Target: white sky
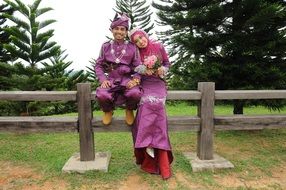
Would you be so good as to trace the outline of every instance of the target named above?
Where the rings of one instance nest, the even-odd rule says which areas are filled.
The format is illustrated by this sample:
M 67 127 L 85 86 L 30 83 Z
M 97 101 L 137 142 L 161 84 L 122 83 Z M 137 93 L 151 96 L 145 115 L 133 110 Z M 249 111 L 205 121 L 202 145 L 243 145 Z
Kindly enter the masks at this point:
M 73 69 L 77 70 L 82 69 L 86 70 L 86 66 L 90 66 L 89 60 L 92 58 L 97 58 L 99 54 L 100 48 L 103 42 L 107 40 L 106 36 L 112 36 L 109 30 L 110 23 L 110 19 L 113 19 L 115 13 L 112 8 L 115 8 L 115 0 L 84 0 L 80 1 L 70 0 L 42 0 L 39 8 L 50 7 L 55 9 L 47 13 L 46 13 L 39 17 L 45 20 L 50 19 L 54 19 L 58 21 L 50 25 L 46 28 L 55 30 L 54 36 L 52 40 L 56 41 L 61 46 L 63 50 L 66 49 L 66 54 L 69 54 L 65 61 L 73 61 L 73 64 L 67 69 Z M 32 4 L 33 0 L 23 0 L 21 1 L 27 4 Z M 151 0 L 146 1 L 151 3 Z

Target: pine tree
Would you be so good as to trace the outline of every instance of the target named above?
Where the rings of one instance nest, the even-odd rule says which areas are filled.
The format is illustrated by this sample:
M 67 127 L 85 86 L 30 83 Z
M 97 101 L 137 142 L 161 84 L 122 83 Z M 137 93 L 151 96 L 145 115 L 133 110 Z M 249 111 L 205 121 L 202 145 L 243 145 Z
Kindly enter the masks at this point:
M 49 59 L 50 63 L 48 62 L 41 62 L 44 67 L 43 69 L 43 73 L 46 78 L 45 80 L 48 80 L 50 85 L 47 90 L 76 90 L 76 84 L 79 83 L 86 82 L 89 74 L 85 74 L 83 70 L 75 71 L 73 70 L 75 69 L 67 70 L 69 66 L 74 62 L 70 61 L 66 61 L 68 54 L 65 54 L 65 50 L 59 52 L 54 56 L 50 58 Z
M 56 55 L 59 50 L 59 46 L 56 45 L 56 42 L 49 42 L 50 38 L 53 36 L 54 30 L 50 29 L 43 32 L 40 32 L 49 25 L 57 21 L 54 20 L 46 20 L 41 22 L 37 21 L 38 17 L 42 15 L 47 12 L 52 10 L 52 8 L 38 8 L 42 0 L 37 0 L 31 5 L 27 6 L 19 0 L 15 0 L 16 4 L 12 1 L 8 0 L 3 0 L 16 11 L 22 15 L 25 20 L 22 19 L 10 14 L 2 14 L 9 20 L 17 25 L 5 29 L 6 32 L 10 34 L 10 38 L 12 42 L 9 44 L 4 44 L 4 48 L 8 51 L 14 56 L 22 59 L 28 62 L 32 67 L 36 67 L 36 63 Z
M 11 79 L 15 71 L 13 66 L 7 63 L 0 62 L 0 90 L 10 90 L 14 88 L 15 86 L 14 82 Z
M 86 82 L 89 74 L 85 74 L 83 70 L 75 71 L 73 69 L 69 70 L 68 68 L 72 63 L 72 61 L 66 61 L 68 54 L 65 54 L 65 50 L 59 52 L 53 57 L 49 58 L 49 62 L 40 62 L 44 65 L 43 72 L 43 77 L 41 82 L 46 90 L 76 90 L 76 84 L 79 83 Z M 47 115 L 48 114 L 55 114 L 71 112 L 76 111 L 77 108 L 74 102 L 51 102 L 50 104 L 46 104 L 39 103 L 33 106 L 39 108 L 43 107 L 46 109 L 41 109 L 39 110 L 35 109 L 39 113 Z
M 160 3 L 153 3 L 154 7 L 159 10 L 158 15 L 160 24 L 168 25 L 172 28 L 160 33 L 164 39 L 171 47 L 171 55 L 176 57 L 176 61 L 172 69 L 174 79 L 179 79 L 187 88 L 189 84 L 194 84 L 200 81 L 215 81 L 217 89 L 285 89 L 286 83 L 286 4 L 285 0 L 258 0 L 208 1 L 204 0 L 200 1 L 194 0 L 160 0 Z M 234 113 L 243 113 L 243 102 L 235 102 Z
M 137 27 L 142 29 L 150 35 L 152 35 L 152 32 L 151 32 L 154 27 L 154 25 L 155 24 L 151 23 L 151 15 L 153 14 L 150 9 L 150 5 L 147 5 L 147 4 L 146 0 L 116 0 L 116 7 L 114 10 L 118 13 L 127 13 L 131 21 L 131 25 L 130 29 Z
M 2 15 L 5 13 L 12 15 L 13 13 L 13 9 L 6 4 L 2 4 L 1 6 L 0 4 L 0 43 L 0 62 L 6 62 L 12 60 L 11 55 L 3 48 L 3 44 L 8 43 L 10 43 L 9 36 L 9 34 L 3 30 L 8 26 L 6 26 L 4 25 L 7 19 Z

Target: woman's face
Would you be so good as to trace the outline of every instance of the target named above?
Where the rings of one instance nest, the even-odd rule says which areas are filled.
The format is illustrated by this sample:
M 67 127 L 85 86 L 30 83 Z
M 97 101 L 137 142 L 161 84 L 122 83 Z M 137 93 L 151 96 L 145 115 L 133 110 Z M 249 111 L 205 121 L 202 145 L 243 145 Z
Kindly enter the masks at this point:
M 123 40 L 124 40 L 127 34 L 127 30 L 126 27 L 122 26 L 117 26 L 112 29 L 113 36 L 115 40 L 120 40 L 118 41 Z
M 146 37 L 142 34 L 135 34 L 135 36 L 133 38 L 134 43 L 135 43 L 138 48 L 144 48 L 148 45 L 148 41 Z

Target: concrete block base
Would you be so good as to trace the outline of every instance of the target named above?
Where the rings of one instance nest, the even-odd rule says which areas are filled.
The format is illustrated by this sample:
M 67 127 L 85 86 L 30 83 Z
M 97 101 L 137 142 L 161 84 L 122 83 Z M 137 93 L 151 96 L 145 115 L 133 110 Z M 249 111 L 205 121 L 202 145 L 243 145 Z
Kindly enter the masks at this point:
M 80 154 L 78 153 L 76 153 L 67 161 L 62 169 L 62 172 L 72 173 L 71 172 L 83 173 L 87 171 L 96 170 L 98 170 L 106 172 L 108 171 L 109 162 L 111 157 L 111 153 L 109 152 L 99 152 L 95 153 L 95 159 L 92 161 L 80 161 Z
M 185 152 L 184 155 L 190 162 L 193 172 L 196 172 L 205 170 L 209 170 L 213 171 L 216 169 L 221 169 L 234 168 L 234 166 L 232 163 L 216 154 L 214 154 L 214 159 L 210 160 L 201 160 L 197 157 L 196 153 L 190 152 Z

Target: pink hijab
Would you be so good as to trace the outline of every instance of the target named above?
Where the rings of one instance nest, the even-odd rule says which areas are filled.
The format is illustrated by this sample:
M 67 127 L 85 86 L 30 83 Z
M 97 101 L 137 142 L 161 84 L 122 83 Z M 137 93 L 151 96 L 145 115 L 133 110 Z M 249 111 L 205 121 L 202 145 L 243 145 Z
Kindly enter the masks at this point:
M 145 57 L 152 55 L 156 55 L 158 57 L 162 60 L 164 60 L 165 57 L 167 57 L 167 55 L 162 55 L 161 46 L 162 46 L 161 43 L 157 42 L 153 40 L 150 40 L 149 36 L 145 31 L 141 29 L 135 28 L 136 29 L 132 29 L 129 34 L 129 39 L 130 37 L 131 42 L 135 43 L 134 40 L 135 35 L 139 34 L 145 36 L 148 42 L 148 43 L 146 47 L 144 48 L 139 48 L 139 50 L 142 63 L 143 62 Z

